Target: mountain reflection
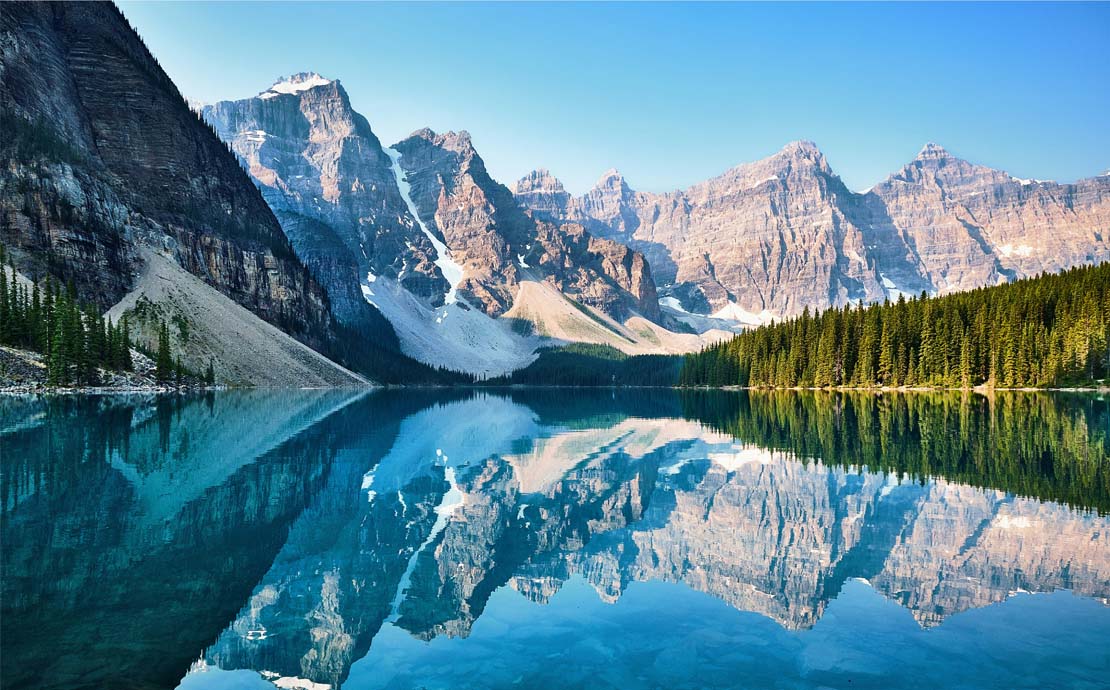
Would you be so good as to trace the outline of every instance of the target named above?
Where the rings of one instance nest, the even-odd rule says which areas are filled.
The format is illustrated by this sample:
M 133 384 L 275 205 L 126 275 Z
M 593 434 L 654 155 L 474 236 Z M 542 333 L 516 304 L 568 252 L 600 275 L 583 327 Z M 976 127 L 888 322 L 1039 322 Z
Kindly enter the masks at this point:
M 1110 522 L 1107 518 L 1107 405 L 1094 397 L 1035 395 L 978 396 L 544 391 L 462 394 L 382 392 L 364 396 L 308 391 L 293 394 L 235 393 L 184 401 L 108 398 L 10 404 L 0 410 L 3 445 L 3 676 L 10 687 L 161 687 L 193 665 L 187 684 L 219 686 L 220 674 L 240 668 L 283 688 L 339 687 L 388 630 L 418 639 L 467 638 L 496 593 L 508 588 L 544 605 L 573 577 L 585 580 L 603 601 L 616 602 L 635 582 L 673 582 L 797 631 L 813 627 L 849 582 L 860 579 L 910 612 L 922 626 L 938 626 L 955 613 L 1007 600 L 1014 592 L 1064 589 L 1105 602 L 1110 595 Z

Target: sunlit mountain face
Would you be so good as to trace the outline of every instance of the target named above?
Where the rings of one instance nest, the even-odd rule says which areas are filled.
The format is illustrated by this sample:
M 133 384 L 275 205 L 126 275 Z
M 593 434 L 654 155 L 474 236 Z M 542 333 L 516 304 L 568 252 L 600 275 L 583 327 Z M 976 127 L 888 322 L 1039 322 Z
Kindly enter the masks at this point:
M 964 687 L 1098 687 L 1110 662 L 1110 409 L 1099 396 L 1030 394 L 977 395 L 543 390 L 479 393 L 297 391 L 216 393 L 194 398 L 7 399 L 0 404 L 3 589 L 1 670 L 5 688 L 83 688 L 674 687 L 938 687 L 957 677 Z

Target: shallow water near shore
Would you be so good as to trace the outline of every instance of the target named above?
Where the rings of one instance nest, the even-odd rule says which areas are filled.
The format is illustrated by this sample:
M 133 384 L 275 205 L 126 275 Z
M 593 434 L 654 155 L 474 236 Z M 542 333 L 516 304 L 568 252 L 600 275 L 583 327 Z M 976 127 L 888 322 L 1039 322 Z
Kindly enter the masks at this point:
M 499 688 L 503 687 L 722 688 L 1104 688 L 1110 657 L 1110 406 L 1103 395 L 1050 393 L 900 393 L 525 389 L 480 391 L 220 391 L 187 396 L 127 395 L 8 397 L 0 398 L 0 555 L 3 561 L 0 670 L 4 688 Z

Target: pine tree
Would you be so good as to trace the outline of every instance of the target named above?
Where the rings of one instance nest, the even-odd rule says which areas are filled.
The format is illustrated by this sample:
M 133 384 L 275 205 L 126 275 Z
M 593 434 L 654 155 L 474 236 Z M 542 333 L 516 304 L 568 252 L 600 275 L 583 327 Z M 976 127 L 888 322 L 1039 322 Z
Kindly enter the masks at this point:
M 922 385 L 945 386 L 1040 386 L 1097 382 L 1110 375 L 1110 267 L 1110 263 L 939 297 L 922 296 L 858 308 L 834 308 L 813 316 L 805 309 L 800 317 L 743 332 L 730 341 L 711 346 L 687 358 L 681 380 L 691 385 L 712 385 L 725 380 L 751 386 Z
M 159 330 L 158 341 L 158 346 L 155 363 L 155 377 L 158 382 L 169 382 L 173 374 L 173 361 L 171 353 L 170 342 L 168 328 L 165 322 L 161 322 Z

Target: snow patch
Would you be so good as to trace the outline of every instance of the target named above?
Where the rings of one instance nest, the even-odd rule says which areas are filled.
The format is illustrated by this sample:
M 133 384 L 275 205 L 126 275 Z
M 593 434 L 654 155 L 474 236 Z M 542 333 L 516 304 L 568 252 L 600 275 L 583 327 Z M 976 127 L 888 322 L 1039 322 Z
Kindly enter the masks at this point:
M 765 325 L 779 320 L 779 316 L 769 310 L 765 309 L 757 313 L 750 312 L 744 309 L 734 302 L 730 301 L 726 306 L 710 315 L 711 318 L 735 321 L 749 325 Z
M 296 94 L 318 86 L 324 86 L 333 82 L 316 73 L 302 73 L 281 79 L 260 95 L 261 99 L 268 99 L 283 94 Z
M 524 254 L 518 254 L 517 256 L 520 267 L 525 268 L 531 268 L 525 261 Z
M 283 676 L 269 681 L 277 687 L 287 690 L 330 690 L 331 685 L 326 683 L 317 683 L 310 680 L 292 676 Z
M 758 187 L 766 183 L 771 182 L 779 181 L 779 176 L 770 176 L 754 182 L 747 183 L 743 188 L 746 189 L 753 189 Z
M 404 353 L 424 363 L 489 376 L 499 375 L 525 366 L 535 359 L 534 351 L 541 343 L 541 339 L 514 333 L 509 322 L 492 318 L 479 309 L 470 307 L 462 300 L 436 308 L 429 307 L 392 278 L 369 274 L 360 286 L 364 298 L 382 312 L 394 327 Z
M 667 296 L 659 299 L 660 305 L 684 313 L 689 313 L 682 305 L 679 299 L 672 296 Z
M 368 492 L 367 502 L 372 502 L 376 496 L 376 492 L 372 490 L 372 488 L 374 481 L 376 468 L 374 468 L 365 473 L 361 485 L 361 489 Z
M 891 280 L 884 274 L 880 272 L 879 275 L 882 285 L 886 292 L 889 299 L 895 301 L 901 296 L 908 300 L 914 297 L 913 293 L 901 289 Z
M 754 446 L 740 446 L 729 452 L 713 452 L 706 454 L 709 460 L 729 472 L 734 472 L 747 465 L 766 465 L 774 462 L 774 457 L 770 451 Z
M 1053 183 L 1055 181 L 1049 180 L 1044 180 L 1032 178 L 1033 179 L 1025 178 L 1019 178 L 1010 174 L 1011 181 L 1012 180 L 1019 183 L 1023 186 L 1027 186 L 1035 184 Z
M 384 150 L 391 160 L 391 168 L 402 196 L 411 214 L 425 235 L 431 242 L 437 253 L 434 264 L 439 267 L 444 277 L 449 282 L 449 288 L 445 296 L 445 303 L 450 304 L 456 301 L 457 286 L 462 281 L 464 274 L 463 268 L 451 259 L 448 248 L 432 233 L 428 229 L 420 218 L 411 196 L 411 187 L 399 163 L 402 154 L 394 149 L 390 148 Z
M 998 247 L 998 248 L 1002 255 L 1008 257 L 1014 255 L 1022 257 L 1028 257 L 1032 255 L 1034 251 L 1033 247 L 1024 244 L 1020 244 L 1015 246 L 1010 244 L 1006 244 Z
M 1028 517 L 1022 516 L 1012 517 L 1008 515 L 1002 515 L 995 523 L 998 528 L 1004 530 L 1014 530 L 1027 529 L 1033 526 L 1032 522 Z

